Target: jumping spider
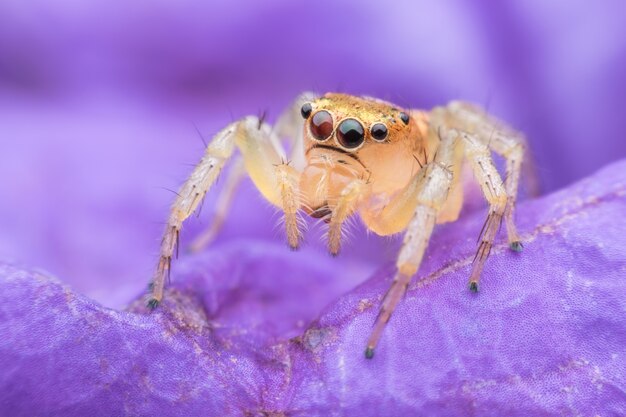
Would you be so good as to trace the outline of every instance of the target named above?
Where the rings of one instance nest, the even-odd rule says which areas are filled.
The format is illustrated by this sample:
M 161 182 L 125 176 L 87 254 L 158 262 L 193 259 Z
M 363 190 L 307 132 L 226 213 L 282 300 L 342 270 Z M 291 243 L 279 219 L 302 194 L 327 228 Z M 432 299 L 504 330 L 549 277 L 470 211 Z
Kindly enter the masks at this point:
M 240 154 L 218 205 L 215 226 L 196 241 L 192 247 L 199 249 L 209 241 L 223 220 L 236 185 L 245 170 L 263 196 L 283 212 L 288 244 L 293 250 L 298 247 L 302 237 L 299 225 L 298 210 L 328 223 L 328 250 L 335 256 L 340 250 L 342 224 L 350 216 L 357 212 L 368 229 L 383 237 L 405 231 L 403 244 L 397 258 L 394 280 L 384 298 L 365 351 L 366 358 L 371 358 L 385 326 L 419 267 L 435 224 L 457 220 L 462 205 L 463 190 L 460 174 L 463 161 L 468 161 L 489 205 L 488 215 L 480 235 L 478 248 L 469 281 L 469 289 L 477 292 L 480 276 L 502 220 L 505 224 L 511 249 L 519 251 L 522 247 L 513 219 L 513 214 L 525 145 L 522 135 L 486 114 L 482 109 L 466 103 L 456 101 L 428 112 L 419 110 L 405 111 L 394 105 L 377 99 L 330 93 L 317 98 L 306 92 L 279 119 L 274 129 L 258 117 L 246 117 L 227 126 L 214 137 L 201 160 L 182 187 L 172 207 L 160 248 L 160 256 L 154 279 L 149 307 L 155 308 L 161 300 L 182 224 L 197 208 L 236 148 Z M 493 164 L 491 151 L 506 159 L 506 178 L 504 182 Z M 287 159 L 280 138 L 290 138 L 291 156 Z

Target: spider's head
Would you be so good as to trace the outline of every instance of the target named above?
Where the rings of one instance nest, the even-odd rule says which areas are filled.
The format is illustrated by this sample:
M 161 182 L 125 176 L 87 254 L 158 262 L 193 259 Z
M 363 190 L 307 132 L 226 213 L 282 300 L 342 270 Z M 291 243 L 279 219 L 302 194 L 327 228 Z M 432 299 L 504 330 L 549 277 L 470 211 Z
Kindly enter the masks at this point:
M 331 147 L 355 154 L 359 154 L 362 149 L 378 145 L 387 145 L 408 140 L 416 126 L 409 113 L 392 104 L 377 99 L 366 97 L 359 97 L 334 93 L 329 93 L 313 101 L 304 103 L 300 112 L 305 120 L 305 135 L 308 140 L 309 149 L 323 144 L 327 149 Z
M 304 129 L 304 149 L 309 168 L 326 166 L 328 170 L 350 171 L 340 175 L 367 178 L 388 189 L 391 183 L 404 182 L 411 174 L 411 169 L 415 162 L 414 155 L 415 151 L 421 148 L 424 129 L 422 115 L 418 113 L 412 114 L 390 103 L 367 97 L 359 97 L 334 93 L 329 93 L 313 101 L 304 103 L 301 109 L 302 116 L 305 120 Z

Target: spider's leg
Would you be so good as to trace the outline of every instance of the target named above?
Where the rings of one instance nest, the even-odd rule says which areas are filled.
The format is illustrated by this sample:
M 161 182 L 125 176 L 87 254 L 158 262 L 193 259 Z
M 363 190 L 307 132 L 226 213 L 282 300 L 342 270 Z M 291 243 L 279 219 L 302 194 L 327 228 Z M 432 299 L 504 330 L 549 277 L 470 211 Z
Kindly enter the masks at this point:
M 328 248 L 330 253 L 334 256 L 338 254 L 340 249 L 342 234 L 342 226 L 344 222 L 354 211 L 359 198 L 363 193 L 367 185 L 366 181 L 360 179 L 356 179 L 349 183 L 342 191 L 337 201 L 332 204 L 331 215 L 329 223 L 328 238 Z
M 237 146 L 242 155 L 246 171 L 262 195 L 273 204 L 283 210 L 285 214 L 289 245 L 296 248 L 300 235 L 296 220 L 296 212 L 300 205 L 298 188 L 299 172 L 284 162 L 285 156 L 269 125 L 262 123 L 257 117 L 247 117 L 237 122 L 233 123 L 217 134 L 207 148 L 205 155 L 180 190 L 172 207 L 161 245 L 158 265 L 154 276 L 152 296 L 148 305 L 154 309 L 162 299 L 166 276 L 169 276 L 171 262 L 183 222 L 190 216 L 199 205 L 203 197 L 213 184 L 222 168 Z
M 490 206 L 488 216 L 482 229 L 479 238 L 479 246 L 474 261 L 469 283 L 471 291 L 478 291 L 478 283 L 486 260 L 489 255 L 496 235 L 499 229 L 507 204 L 507 193 L 501 178 L 492 161 L 489 149 L 474 135 L 462 132 L 461 137 L 465 145 L 466 156 L 470 162 L 476 178 Z
M 435 160 L 430 162 L 416 174 L 409 187 L 405 188 L 405 200 L 413 200 L 417 202 L 405 233 L 402 246 L 396 262 L 397 269 L 392 283 L 384 298 L 373 329 L 368 341 L 365 353 L 367 358 L 373 357 L 375 348 L 385 327 L 397 305 L 405 293 L 411 278 L 418 270 L 437 219 L 437 215 L 445 203 L 452 180 L 452 173 L 448 168 L 453 157 L 455 146 L 459 143 L 457 139 L 458 133 L 454 131 L 448 131 L 441 144 Z
M 505 186 L 507 194 L 507 204 L 504 216 L 506 224 L 509 245 L 512 250 L 517 251 L 521 251 L 522 247 L 521 240 L 517 231 L 514 220 L 514 213 L 516 202 L 522 163 L 524 155 L 524 144 L 518 143 L 506 151 L 504 155 L 506 159 L 506 163 Z
M 279 117 L 274 129 L 275 135 L 270 136 L 275 148 L 281 149 L 280 154 L 284 153 L 279 139 L 287 139 L 291 149 L 290 165 L 299 169 L 304 166 L 303 139 L 303 121 L 299 110 L 304 102 L 312 100 L 316 95 L 307 92 L 299 95 L 294 101 Z M 245 171 L 239 159 L 228 174 L 225 186 L 217 200 L 215 215 L 210 226 L 201 233 L 191 244 L 190 251 L 199 252 L 213 241 L 221 229 L 232 204 L 239 185 L 245 175 Z
M 232 205 L 236 192 L 241 181 L 245 175 L 243 160 L 239 157 L 234 163 L 227 175 L 224 187 L 219 195 L 216 203 L 215 214 L 211 222 L 210 226 L 206 228 L 203 232 L 194 239 L 189 248 L 190 252 L 199 252 L 212 242 L 217 236 L 223 225 Z
M 155 308 L 162 299 L 166 277 L 169 277 L 172 259 L 178 240 L 183 221 L 191 215 L 201 202 L 205 195 L 217 178 L 226 161 L 231 157 L 235 146 L 235 136 L 238 130 L 239 121 L 231 124 L 218 133 L 207 147 L 203 157 L 179 191 L 170 211 L 164 234 L 161 242 L 159 259 L 152 283 L 152 294 L 148 304 L 150 308 Z
M 300 170 L 304 169 L 305 164 L 304 143 L 304 138 L 303 119 L 300 111 L 303 104 L 314 100 L 318 96 L 311 92 L 304 92 L 299 94 L 289 107 L 280 115 L 275 125 L 275 130 L 278 137 L 282 139 L 287 139 L 290 149 L 290 164 Z
M 455 101 L 450 103 L 445 111 L 450 126 L 476 135 L 476 139 L 496 153 L 504 157 L 506 161 L 506 171 L 504 184 L 507 197 L 507 202 L 504 217 L 510 248 L 518 252 L 523 248 L 514 222 L 514 214 L 523 160 L 526 152 L 526 141 L 523 135 L 502 122 L 488 115 L 483 109 L 468 103 Z M 532 191 L 536 192 L 536 181 L 531 181 Z M 535 172 L 529 172 L 529 181 Z

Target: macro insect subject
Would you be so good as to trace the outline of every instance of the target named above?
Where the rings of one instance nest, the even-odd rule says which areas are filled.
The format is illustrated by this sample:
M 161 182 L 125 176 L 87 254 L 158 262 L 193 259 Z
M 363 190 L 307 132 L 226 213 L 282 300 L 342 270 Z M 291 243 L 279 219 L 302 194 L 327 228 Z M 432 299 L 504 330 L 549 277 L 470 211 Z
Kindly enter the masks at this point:
M 180 190 L 171 209 L 160 249 L 160 256 L 153 280 L 149 308 L 155 308 L 161 302 L 183 222 L 195 211 L 227 162 L 238 148 L 238 155 L 219 201 L 214 226 L 191 246 L 197 250 L 206 245 L 226 214 L 238 178 L 247 173 L 262 195 L 283 213 L 288 245 L 295 250 L 302 239 L 300 212 L 325 220 L 328 227 L 328 251 L 335 256 L 340 250 L 343 223 L 357 212 L 367 228 L 381 236 L 404 232 L 403 244 L 397 257 L 394 279 L 383 300 L 366 347 L 365 356 L 371 358 L 385 326 L 404 294 L 412 277 L 417 273 L 435 224 L 453 221 L 458 218 L 463 202 L 462 165 L 467 161 L 489 205 L 487 217 L 478 239 L 478 246 L 469 280 L 469 290 L 477 292 L 481 274 L 502 221 L 505 223 L 510 249 L 520 251 L 522 247 L 513 218 L 525 142 L 522 135 L 476 106 L 456 101 L 429 111 L 407 110 L 378 99 L 331 93 L 318 97 L 304 92 L 281 117 L 273 128 L 258 117 L 249 116 L 231 124 L 215 135 L 202 158 Z M 492 161 L 492 151 L 506 159 L 505 182 Z M 289 142 L 290 155 L 285 154 L 283 139 Z

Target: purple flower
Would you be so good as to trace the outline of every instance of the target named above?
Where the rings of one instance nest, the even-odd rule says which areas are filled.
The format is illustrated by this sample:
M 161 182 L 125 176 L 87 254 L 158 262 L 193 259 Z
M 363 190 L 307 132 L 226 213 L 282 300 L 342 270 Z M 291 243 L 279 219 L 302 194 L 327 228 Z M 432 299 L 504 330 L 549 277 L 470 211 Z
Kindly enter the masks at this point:
M 335 414 L 367 416 L 390 415 L 622 415 L 626 410 L 626 323 L 625 251 L 622 233 L 626 224 L 626 162 L 621 162 L 572 187 L 520 207 L 526 251 L 522 254 L 511 253 L 504 242 L 494 248 L 480 294 L 469 293 L 466 281 L 475 248 L 474 236 L 483 219 L 482 213 L 446 227 L 433 240 L 419 280 L 413 283 L 389 325 L 375 359 L 364 359 L 363 348 L 392 271 L 390 265 L 359 286 L 336 299 L 331 299 L 349 286 L 346 279 L 359 273 L 319 253 L 291 253 L 283 247 L 253 240 L 220 245 L 202 255 L 181 258 L 164 306 L 157 312 L 146 316 L 142 298 L 122 312 L 102 307 L 41 272 L 7 264 L 0 266 L 0 353 L 2 360 L 0 407 L 5 415 L 292 415 L 323 416 Z
M 537 202 L 522 204 L 517 214 L 520 230 L 530 238 L 522 255 L 497 249 L 487 265 L 482 293 L 470 295 L 465 287 L 474 244 L 485 214 L 468 210 L 461 222 L 438 228 L 413 287 L 394 315 L 373 361 L 363 360 L 363 345 L 388 282 L 399 242 L 369 236 L 357 226 L 340 259 L 330 259 L 317 242 L 319 230 L 310 233 L 303 251 L 293 254 L 284 247 L 273 211 L 245 181 L 219 239 L 207 252 L 175 261 L 170 295 L 162 311 L 146 316 L 138 302 L 129 311 L 117 312 L 143 292 L 153 269 L 160 235 L 172 194 L 204 151 L 194 123 L 207 139 L 232 119 L 266 110 L 272 121 L 300 90 L 335 91 L 378 96 L 408 107 L 430 108 L 456 98 L 478 102 L 528 135 L 542 189 L 550 192 L 591 174 L 608 163 L 624 157 L 626 45 L 623 1 L 611 0 L 591 5 L 577 1 L 556 5 L 515 2 L 456 4 L 441 2 L 298 2 L 176 3 L 96 1 L 82 8 L 71 3 L 0 2 L 0 351 L 0 415 L 199 415 L 273 412 L 291 415 L 368 415 L 434 415 L 625 414 L 624 242 L 624 163 Z M 220 184 L 205 201 L 203 214 L 184 225 L 182 248 L 211 221 Z

